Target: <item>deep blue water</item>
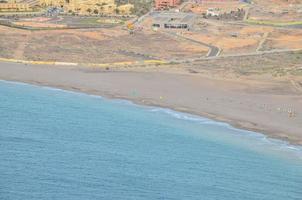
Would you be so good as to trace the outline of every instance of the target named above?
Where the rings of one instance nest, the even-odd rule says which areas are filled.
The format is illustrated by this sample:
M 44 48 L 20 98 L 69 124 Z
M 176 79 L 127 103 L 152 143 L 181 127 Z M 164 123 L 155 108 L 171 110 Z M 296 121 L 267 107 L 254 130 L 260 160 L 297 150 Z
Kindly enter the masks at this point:
M 302 200 L 302 152 L 301 147 L 290 146 L 282 142 L 269 140 L 263 135 L 237 129 L 225 124 L 160 108 L 137 106 L 125 101 L 117 100 L 107 100 L 99 97 L 53 89 L 15 83 L 0 81 L 0 200 L 55 199 L 61 200 L 117 199 L 162 199 L 243 200 Z

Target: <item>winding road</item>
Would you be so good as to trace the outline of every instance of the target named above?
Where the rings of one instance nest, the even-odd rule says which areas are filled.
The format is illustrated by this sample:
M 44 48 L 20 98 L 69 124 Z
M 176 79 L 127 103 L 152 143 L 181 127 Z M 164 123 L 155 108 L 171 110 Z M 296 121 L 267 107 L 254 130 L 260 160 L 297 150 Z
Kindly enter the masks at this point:
M 221 51 L 222 50 L 218 47 L 202 42 L 189 38 L 183 36 L 173 32 L 163 32 L 165 33 L 173 36 L 182 39 L 195 43 L 196 43 L 203 46 L 207 47 L 209 49 L 208 53 L 206 57 L 215 57 L 219 56 L 219 55 Z

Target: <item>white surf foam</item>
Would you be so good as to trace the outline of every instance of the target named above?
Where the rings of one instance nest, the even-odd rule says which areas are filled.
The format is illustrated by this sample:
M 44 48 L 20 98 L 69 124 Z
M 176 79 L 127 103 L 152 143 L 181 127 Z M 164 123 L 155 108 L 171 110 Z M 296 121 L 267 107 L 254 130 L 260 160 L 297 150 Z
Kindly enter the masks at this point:
M 222 122 L 218 122 L 207 118 L 201 117 L 195 115 L 183 113 L 169 109 L 163 108 L 152 108 L 148 111 L 155 112 L 159 112 L 170 115 L 171 116 L 178 119 L 191 121 L 202 125 L 207 125 L 218 126 L 226 128 L 233 131 L 229 132 L 228 130 L 225 134 L 231 134 L 235 137 L 239 136 L 243 139 L 248 140 L 252 140 L 255 145 L 258 146 L 270 146 L 271 150 L 282 151 L 286 151 L 294 153 L 297 156 L 302 159 L 302 146 L 294 145 L 291 144 L 286 141 L 270 138 L 263 134 L 262 133 L 236 128 L 231 125 L 227 123 Z
M 2 82 L 11 84 L 31 86 L 37 87 L 49 90 L 57 91 L 67 93 L 87 96 L 113 102 L 120 104 L 123 104 L 131 106 L 140 107 L 148 110 L 151 112 L 158 112 L 166 114 L 173 117 L 177 119 L 189 121 L 200 124 L 207 125 L 218 126 L 226 128 L 233 131 L 224 133 L 227 134 L 231 134 L 236 137 L 240 136 L 241 137 L 245 137 L 245 139 L 250 139 L 256 141 L 257 145 L 268 145 L 272 147 L 272 149 L 279 150 L 284 150 L 292 152 L 302 159 L 302 146 L 294 145 L 290 144 L 286 141 L 275 139 L 269 138 L 265 135 L 261 133 L 236 128 L 229 124 L 224 122 L 219 122 L 206 118 L 191 114 L 184 113 L 170 109 L 166 108 L 162 108 L 153 106 L 145 106 L 136 104 L 129 100 L 119 99 L 108 99 L 98 95 L 94 95 L 88 94 L 81 92 L 71 91 L 63 89 L 56 88 L 48 86 L 37 86 L 32 84 L 12 81 L 0 80 Z

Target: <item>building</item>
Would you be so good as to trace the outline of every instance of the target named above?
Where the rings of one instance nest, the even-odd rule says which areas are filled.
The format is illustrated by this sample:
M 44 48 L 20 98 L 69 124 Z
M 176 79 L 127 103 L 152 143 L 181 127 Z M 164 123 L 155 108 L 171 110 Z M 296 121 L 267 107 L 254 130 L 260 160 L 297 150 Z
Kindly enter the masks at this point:
M 0 3 L 0 11 L 3 12 L 11 12 L 26 11 L 31 11 L 31 9 L 30 9 L 28 4 L 16 3 Z
M 0 3 L 0 11 L 3 12 L 10 12 L 27 11 L 31 11 L 30 5 L 27 3 L 20 3 L 16 1 L 12 0 L 9 1 L 5 3 Z
M 153 17 L 153 21 L 152 26 L 154 29 L 165 29 L 184 30 L 188 30 L 192 29 L 195 22 L 195 15 L 191 13 L 181 13 L 169 12 L 165 12 L 163 13 L 159 13 Z
M 133 6 L 132 4 L 128 4 L 119 6 L 118 8 L 116 4 L 115 5 L 115 0 L 40 0 L 40 5 L 43 7 L 50 7 L 48 6 L 60 7 L 67 13 L 75 13 L 80 15 L 99 14 L 103 14 L 110 15 L 115 14 L 117 10 L 121 11 L 121 14 L 129 14 L 130 10 Z
M 197 4 L 198 3 L 205 3 L 203 4 L 210 3 L 227 3 L 234 2 L 238 2 L 238 0 L 195 0 Z
M 172 7 L 175 7 L 180 4 L 180 0 L 155 0 L 155 9 L 158 10 L 164 10 L 168 9 Z
M 117 13 L 123 15 L 127 15 L 131 14 L 132 9 L 134 9 L 134 5 L 132 4 L 124 4 L 126 5 L 122 5 L 117 8 L 119 13 Z
M 37 7 L 45 7 L 43 8 L 51 7 L 60 8 L 63 12 L 68 13 L 72 13 L 80 15 L 103 14 L 108 15 L 119 14 L 123 15 L 127 15 L 131 14 L 131 12 L 134 6 L 131 4 L 126 4 L 118 6 L 115 4 L 115 0 L 9 0 L 4 3 L 0 3 L 0 11 L 5 12 L 14 11 L 12 12 L 25 11 L 31 11 Z
M 119 14 L 127 15 L 130 14 L 131 10 L 134 6 L 132 4 L 128 4 L 122 5 L 118 7 L 115 3 L 115 0 L 40 0 L 40 5 L 43 7 L 50 7 L 48 6 L 60 7 L 67 13 L 75 13 L 80 15 L 101 14 L 111 15 L 116 13 L 119 12 Z
M 71 12 L 76 13 L 81 15 L 92 14 L 97 14 L 101 13 L 106 14 L 110 14 L 114 13 L 116 9 L 116 5 L 114 2 L 114 0 L 69 0 L 69 2 L 62 5 L 62 9 L 63 8 L 65 12 Z
M 40 2 L 40 4 L 42 7 L 53 6 L 57 7 L 62 6 L 66 3 L 69 3 L 69 1 L 61 0 L 39 0 Z
M 32 8 L 40 5 L 40 0 L 16 0 L 17 4 L 18 3 L 28 4 L 30 8 Z

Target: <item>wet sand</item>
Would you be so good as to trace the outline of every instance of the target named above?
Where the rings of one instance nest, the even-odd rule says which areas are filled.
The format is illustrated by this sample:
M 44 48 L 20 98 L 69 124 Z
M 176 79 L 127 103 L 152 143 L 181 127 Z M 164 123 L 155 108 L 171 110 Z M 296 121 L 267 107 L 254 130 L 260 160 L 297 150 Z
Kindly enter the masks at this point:
M 0 79 L 4 80 L 24 82 L 29 83 L 60 88 L 68 90 L 79 91 L 91 94 L 99 95 L 110 98 L 119 98 L 131 100 L 138 104 L 151 105 L 170 108 L 175 110 L 194 114 L 229 123 L 236 127 L 260 132 L 274 138 L 281 139 L 296 144 L 302 145 L 302 94 L 286 88 L 291 86 L 280 82 L 278 83 L 231 80 L 218 80 L 209 78 L 194 74 L 175 73 L 151 71 L 146 72 L 141 70 L 123 71 L 115 71 L 89 70 L 88 68 L 76 67 L 37 66 L 12 63 L 0 63 Z

